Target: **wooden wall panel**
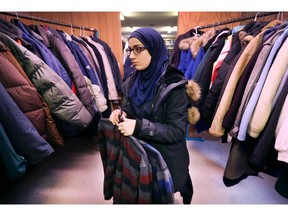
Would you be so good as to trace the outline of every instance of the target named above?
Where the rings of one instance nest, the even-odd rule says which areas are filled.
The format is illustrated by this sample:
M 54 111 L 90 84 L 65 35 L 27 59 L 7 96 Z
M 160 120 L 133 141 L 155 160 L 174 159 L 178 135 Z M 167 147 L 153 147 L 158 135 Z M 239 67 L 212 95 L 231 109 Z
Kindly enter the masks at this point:
M 100 19 L 99 28 L 102 30 L 99 33 L 99 37 L 102 38 L 107 41 L 108 35 L 109 33 L 108 28 L 110 29 L 110 27 L 108 27 L 108 26 L 110 22 L 108 21 L 110 21 L 108 17 L 106 17 L 106 12 L 100 12 L 99 15 L 99 21 Z
M 219 22 L 235 18 L 240 17 L 241 13 L 237 12 L 179 12 L 178 19 L 178 28 L 177 35 L 182 34 L 193 28 L 197 26 L 201 26 L 205 25 Z
M 178 15 L 178 26 L 177 35 L 183 34 L 191 29 L 196 27 L 198 26 L 202 26 L 212 24 L 217 24 L 217 23 L 242 17 L 254 16 L 255 17 L 257 13 L 258 12 L 179 12 Z M 219 28 L 227 27 L 231 29 L 236 26 L 239 25 L 243 25 L 247 24 L 247 23 L 252 20 L 249 20 L 245 21 L 237 22 L 233 23 L 219 26 Z M 257 20 L 267 21 L 279 18 L 280 19 L 282 18 L 276 14 L 264 17 L 258 17 Z M 288 18 L 288 12 L 284 12 L 283 15 L 283 20 L 287 18 Z M 209 30 L 207 29 L 202 29 L 205 30 Z M 261 14 L 260 12 L 259 15 Z
M 123 77 L 122 49 L 122 45 L 121 22 L 119 17 L 119 12 L 18 12 L 18 14 L 26 14 L 35 17 L 43 18 L 49 20 L 57 21 L 62 23 L 69 24 L 86 27 L 98 30 L 99 34 L 99 38 L 107 43 L 111 48 L 119 64 L 120 72 Z M 20 20 L 25 24 L 29 25 L 33 23 L 38 26 L 38 24 L 51 26 L 52 28 L 57 29 L 63 30 L 69 34 L 74 34 L 78 36 L 83 35 L 90 36 L 93 32 L 87 30 L 83 31 L 78 28 L 74 28 L 53 24 L 49 24 L 42 22 L 25 19 Z M 6 15 L 0 14 L 0 17 L 4 19 L 9 20 L 17 17 Z
M 97 26 L 97 30 L 98 29 L 100 25 L 100 21 L 101 22 L 99 17 L 99 13 L 95 12 L 87 12 L 87 26 L 91 27 L 92 28 L 96 28 Z

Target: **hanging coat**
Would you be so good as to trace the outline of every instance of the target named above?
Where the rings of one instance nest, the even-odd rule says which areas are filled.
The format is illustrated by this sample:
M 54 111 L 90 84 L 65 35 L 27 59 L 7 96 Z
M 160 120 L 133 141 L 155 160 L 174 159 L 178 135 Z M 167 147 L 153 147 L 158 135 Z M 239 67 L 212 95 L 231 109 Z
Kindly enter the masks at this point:
M 67 85 L 62 78 L 57 75 L 47 64 L 32 53 L 24 47 L 18 44 L 12 39 L 5 35 L 0 32 L 0 38 L 9 48 L 13 54 L 22 66 L 27 75 L 34 85 L 38 91 L 42 96 L 47 103 L 51 111 L 56 117 L 65 122 L 72 125 L 81 130 L 85 129 L 91 124 L 92 120 L 92 116 L 84 106 L 78 98 Z
M 10 96 L 1 82 L 0 83 L 0 95 L 1 99 L 0 110 L 0 121 L 16 153 L 21 156 L 30 164 L 36 164 L 46 158 L 54 152 L 54 150 L 49 143 L 42 138 L 29 120 L 23 113 L 16 104 Z

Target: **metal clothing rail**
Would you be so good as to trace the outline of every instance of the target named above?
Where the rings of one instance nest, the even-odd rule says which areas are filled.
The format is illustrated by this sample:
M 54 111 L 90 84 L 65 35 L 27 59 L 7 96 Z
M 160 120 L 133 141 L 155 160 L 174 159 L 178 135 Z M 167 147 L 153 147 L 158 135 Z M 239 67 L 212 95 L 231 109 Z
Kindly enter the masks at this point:
M 63 23 L 58 21 L 46 19 L 44 18 L 36 17 L 24 14 L 19 14 L 16 12 L 0 12 L 0 14 L 6 14 L 4 15 L 14 16 L 18 18 L 16 19 L 21 18 L 28 19 L 30 20 L 43 22 L 47 23 L 54 24 L 62 26 L 71 27 L 69 28 L 74 28 L 82 30 L 92 31 L 93 32 L 97 32 L 97 29 L 90 28 L 88 27 L 84 27 L 76 25 L 69 24 L 67 23 Z
M 276 14 L 279 14 L 279 12 L 258 12 L 255 16 L 241 17 L 225 21 L 215 23 L 202 26 L 198 26 L 195 28 L 200 29 L 202 29 L 214 27 L 218 26 L 232 23 L 242 21 L 254 19 L 256 22 L 256 20 L 258 17 L 262 17 Z

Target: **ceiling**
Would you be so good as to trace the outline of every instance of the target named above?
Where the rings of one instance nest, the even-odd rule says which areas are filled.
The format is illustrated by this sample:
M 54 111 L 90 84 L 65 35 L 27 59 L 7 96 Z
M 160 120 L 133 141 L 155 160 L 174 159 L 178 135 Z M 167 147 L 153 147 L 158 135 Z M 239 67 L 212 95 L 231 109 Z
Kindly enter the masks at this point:
M 177 25 L 178 13 L 177 11 L 165 12 L 126 12 L 122 11 L 120 14 L 120 18 L 122 13 L 123 17 L 124 15 L 124 20 L 121 20 L 122 31 L 122 35 L 124 42 L 128 38 L 131 32 L 140 27 L 152 27 L 159 31 L 164 39 L 175 39 L 177 31 Z

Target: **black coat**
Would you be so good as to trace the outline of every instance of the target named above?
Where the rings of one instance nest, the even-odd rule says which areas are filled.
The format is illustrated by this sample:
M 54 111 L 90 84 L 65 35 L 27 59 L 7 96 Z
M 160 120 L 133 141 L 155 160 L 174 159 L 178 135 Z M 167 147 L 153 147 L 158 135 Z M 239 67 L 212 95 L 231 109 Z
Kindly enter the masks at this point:
M 237 34 L 233 36 L 233 42 L 237 41 L 236 42 L 231 48 L 224 60 L 219 70 L 218 74 L 205 99 L 202 107 L 201 110 L 202 117 L 208 125 L 211 125 L 215 113 L 217 109 L 217 104 L 219 104 L 218 100 L 220 100 L 222 96 L 221 94 L 221 90 L 224 84 L 225 80 L 225 79 L 229 79 L 230 75 L 228 72 L 233 70 L 233 65 L 234 67 L 233 61 L 238 56 L 240 56 L 241 46 L 241 42 L 240 42 L 238 37 L 236 36 L 239 34 L 235 33 Z M 225 77 L 227 76 L 228 78 Z
M 181 71 L 177 69 L 168 66 L 166 73 L 160 77 L 157 86 L 157 90 L 153 102 L 149 102 L 138 108 L 145 113 L 141 118 L 134 112 L 129 100 L 126 96 L 130 89 L 135 78 L 135 72 L 130 75 L 123 85 L 124 103 L 123 110 L 127 113 L 129 118 L 137 119 L 136 128 L 133 135 L 138 138 L 144 140 L 149 143 L 159 151 L 167 164 L 172 177 L 175 191 L 179 191 L 184 184 L 189 174 L 189 156 L 185 136 L 187 120 L 187 110 L 189 103 L 189 98 L 186 92 L 186 87 L 187 81 Z

